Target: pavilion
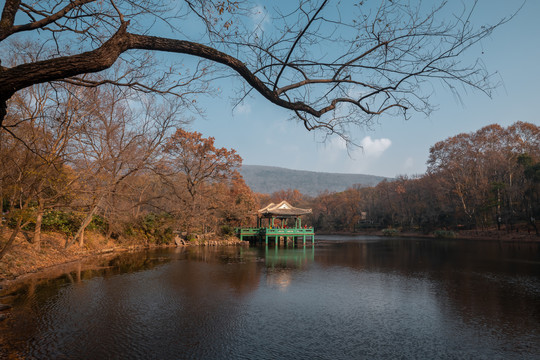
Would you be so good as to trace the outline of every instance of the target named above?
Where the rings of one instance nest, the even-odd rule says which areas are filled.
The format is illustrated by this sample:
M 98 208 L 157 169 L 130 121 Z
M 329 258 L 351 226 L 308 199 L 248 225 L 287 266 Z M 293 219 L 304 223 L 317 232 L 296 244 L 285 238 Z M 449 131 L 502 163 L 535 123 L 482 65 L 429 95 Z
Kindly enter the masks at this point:
M 302 227 L 301 216 L 312 213 L 312 209 L 304 209 L 293 207 L 287 201 L 283 201 L 278 204 L 272 203 L 257 211 L 257 227 L 238 228 L 237 233 L 241 240 L 245 237 L 251 237 L 262 241 L 263 238 L 267 245 L 269 240 L 273 238 L 276 245 L 280 238 L 286 239 L 291 238 L 294 244 L 298 238 L 302 238 L 305 245 L 306 240 L 306 236 L 311 238 L 313 245 L 314 241 L 314 228 L 306 226 Z

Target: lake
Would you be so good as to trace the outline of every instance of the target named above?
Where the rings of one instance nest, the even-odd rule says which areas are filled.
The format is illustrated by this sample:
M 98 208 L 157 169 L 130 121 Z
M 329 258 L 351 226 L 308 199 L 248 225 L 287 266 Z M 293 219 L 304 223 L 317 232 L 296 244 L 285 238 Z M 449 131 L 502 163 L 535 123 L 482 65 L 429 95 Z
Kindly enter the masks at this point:
M 193 247 L 162 249 L 120 255 L 91 263 L 75 263 L 63 274 L 33 277 L 4 290 L 0 302 L 12 305 L 8 318 L 0 323 L 0 357 L 41 359 L 439 359 L 540 359 L 540 244 L 503 242 L 350 236 L 318 236 L 315 246 L 289 248 L 269 246 L 235 247 Z

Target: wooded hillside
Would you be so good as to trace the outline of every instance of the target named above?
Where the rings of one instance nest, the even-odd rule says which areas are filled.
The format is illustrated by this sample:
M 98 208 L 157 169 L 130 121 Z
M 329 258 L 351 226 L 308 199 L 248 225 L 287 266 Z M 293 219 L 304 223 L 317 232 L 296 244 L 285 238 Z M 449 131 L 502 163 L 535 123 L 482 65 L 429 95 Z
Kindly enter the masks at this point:
M 316 196 L 326 191 L 333 192 L 339 192 L 355 185 L 363 187 L 368 186 L 374 186 L 385 179 L 390 180 L 384 177 L 371 175 L 316 172 L 299 170 L 294 170 L 278 167 L 254 165 L 242 165 L 240 171 L 247 185 L 254 191 L 259 193 L 270 194 L 281 190 L 292 189 L 296 189 L 304 195 Z
M 518 122 L 506 128 L 495 124 L 484 127 L 473 133 L 462 133 L 439 142 L 431 147 L 426 174 L 414 177 L 401 176 L 394 180 L 381 182 L 374 187 L 362 188 L 351 188 L 339 193 L 324 193 L 310 201 L 313 208 L 312 222 L 316 229 L 330 231 L 353 231 L 365 228 L 394 229 L 409 229 L 428 233 L 437 230 L 497 229 L 516 232 L 539 233 L 540 213 L 540 127 L 530 123 Z

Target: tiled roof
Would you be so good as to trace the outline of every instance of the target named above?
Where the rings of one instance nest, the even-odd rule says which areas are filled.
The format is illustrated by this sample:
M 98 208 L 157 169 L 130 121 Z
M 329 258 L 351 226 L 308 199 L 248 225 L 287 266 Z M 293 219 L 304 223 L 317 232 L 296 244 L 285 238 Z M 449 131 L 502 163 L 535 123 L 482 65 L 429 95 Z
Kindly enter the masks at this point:
M 298 208 L 291 206 L 287 201 L 283 201 L 278 204 L 271 203 L 262 209 L 258 210 L 258 214 L 262 216 L 269 216 L 273 215 L 280 216 L 298 216 L 312 213 L 312 209 L 304 209 Z

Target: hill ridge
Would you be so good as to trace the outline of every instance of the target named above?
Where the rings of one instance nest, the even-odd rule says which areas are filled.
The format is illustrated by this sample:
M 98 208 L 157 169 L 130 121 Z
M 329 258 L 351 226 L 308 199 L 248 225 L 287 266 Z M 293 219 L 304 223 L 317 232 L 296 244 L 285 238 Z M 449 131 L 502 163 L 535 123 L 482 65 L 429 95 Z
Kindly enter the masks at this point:
M 295 170 L 276 166 L 254 165 L 242 165 L 240 171 L 246 183 L 253 191 L 268 194 L 281 190 L 292 189 L 296 189 L 303 194 L 311 196 L 316 196 L 327 190 L 331 192 L 339 192 L 355 185 L 364 186 L 374 186 L 383 180 L 391 178 L 380 176 L 363 174 L 341 173 L 320 172 L 305 170 Z

